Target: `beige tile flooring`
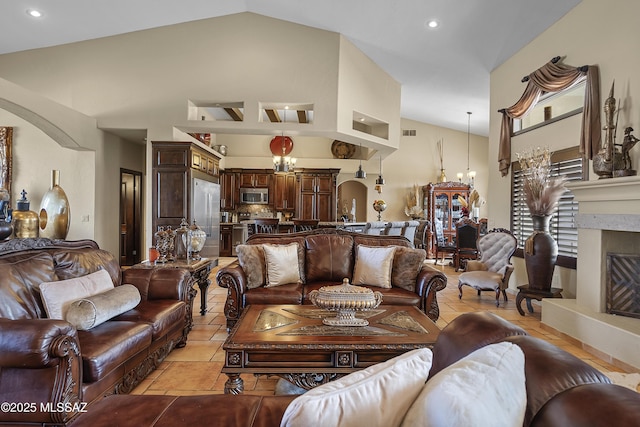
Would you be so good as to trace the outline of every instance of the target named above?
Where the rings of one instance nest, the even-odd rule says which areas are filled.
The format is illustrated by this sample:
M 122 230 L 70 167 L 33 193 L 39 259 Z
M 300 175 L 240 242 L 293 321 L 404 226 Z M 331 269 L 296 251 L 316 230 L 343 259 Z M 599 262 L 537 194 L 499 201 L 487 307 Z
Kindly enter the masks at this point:
M 223 393 L 226 375 L 220 373 L 224 359 L 223 343 L 227 336 L 226 321 L 222 310 L 226 295 L 226 289 L 220 288 L 215 282 L 215 268 L 211 276 L 212 282 L 208 294 L 208 311 L 204 316 L 200 315 L 200 297 L 196 297 L 193 316 L 194 326 L 189 335 L 187 345 L 183 348 L 172 351 L 162 364 L 134 390 L 131 394 L 160 394 L 175 395 L 218 394 Z M 438 264 L 436 267 L 448 275 L 448 286 L 438 294 L 440 317 L 436 324 L 442 328 L 459 315 L 471 311 L 490 311 L 522 327 L 532 335 L 546 340 L 566 350 L 602 371 L 635 372 L 632 368 L 610 358 L 606 355 L 596 351 L 587 351 L 580 343 L 540 323 L 540 306 L 534 303 L 535 313 L 522 316 L 517 312 L 515 304 L 515 295 L 509 294 L 509 301 L 496 308 L 494 293 L 484 291 L 479 298 L 476 291 L 466 286 L 463 290 L 463 299 L 458 299 L 457 276 L 452 267 Z M 243 376 L 246 394 L 272 394 L 278 378 Z M 220 265 L 224 265 L 235 258 L 220 258 Z

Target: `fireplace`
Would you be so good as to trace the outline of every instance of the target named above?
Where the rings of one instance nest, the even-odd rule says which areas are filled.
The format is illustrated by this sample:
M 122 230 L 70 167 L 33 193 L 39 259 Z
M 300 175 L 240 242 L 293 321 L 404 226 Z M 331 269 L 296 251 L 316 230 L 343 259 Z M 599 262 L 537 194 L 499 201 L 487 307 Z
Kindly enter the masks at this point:
M 606 289 L 606 312 L 610 314 L 614 314 L 632 317 L 636 318 L 640 318 L 640 255 L 632 254 L 607 253 L 606 272 L 607 276 Z
M 579 203 L 579 212 L 574 221 L 578 229 L 578 254 L 574 295 L 565 295 L 565 299 L 544 299 L 542 305 L 542 322 L 574 338 L 603 355 L 609 355 L 612 361 L 640 369 L 640 354 L 637 350 L 640 346 L 640 317 L 637 313 L 640 289 L 637 282 L 639 274 L 637 268 L 640 263 L 640 177 L 634 176 L 571 183 L 567 185 Z M 615 278 L 614 290 L 617 295 L 608 295 L 607 289 L 611 279 L 607 265 L 611 262 L 610 255 L 620 255 L 616 261 L 616 274 L 620 273 L 618 261 L 633 263 L 636 269 L 633 274 L 635 281 L 634 290 L 621 290 L 622 283 L 628 284 L 627 280 Z M 610 296 L 622 306 L 611 311 L 608 307 Z M 622 274 L 629 275 L 630 266 L 625 266 Z M 631 305 L 628 300 L 635 300 Z

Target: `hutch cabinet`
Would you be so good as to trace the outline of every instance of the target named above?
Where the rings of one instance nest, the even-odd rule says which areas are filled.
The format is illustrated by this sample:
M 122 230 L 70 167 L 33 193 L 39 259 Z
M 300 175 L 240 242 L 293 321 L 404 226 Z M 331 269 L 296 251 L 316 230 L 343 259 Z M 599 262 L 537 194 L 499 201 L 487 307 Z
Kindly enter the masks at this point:
M 460 182 L 444 182 L 440 183 L 430 183 L 422 188 L 423 192 L 423 209 L 431 225 L 431 229 L 427 233 L 426 243 L 427 257 L 435 257 L 435 249 L 436 239 L 434 234 L 436 221 L 440 221 L 443 225 L 444 237 L 448 242 L 454 242 L 456 230 L 455 225 L 462 217 L 462 207 L 458 198 L 461 197 L 467 202 L 469 198 L 470 186 Z
M 336 182 L 339 169 L 301 169 L 296 171 L 296 182 L 298 197 L 298 208 L 295 216 L 300 219 L 316 219 L 320 221 L 336 221 Z

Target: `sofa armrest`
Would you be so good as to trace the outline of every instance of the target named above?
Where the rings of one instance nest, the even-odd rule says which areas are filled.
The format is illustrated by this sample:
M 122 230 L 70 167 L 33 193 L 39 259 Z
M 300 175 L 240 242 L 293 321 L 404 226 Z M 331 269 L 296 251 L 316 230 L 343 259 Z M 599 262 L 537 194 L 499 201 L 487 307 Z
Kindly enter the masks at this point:
M 0 424 L 16 422 L 45 424 L 66 422 L 78 414 L 81 409 L 82 389 L 82 364 L 76 330 L 70 323 L 61 320 L 41 319 L 0 319 L 0 401 L 23 405 L 28 404 L 23 411 L 0 411 Z M 48 406 L 50 411 L 44 410 Z M 58 405 L 62 405 L 62 411 Z
M 228 289 L 226 303 L 225 301 L 224 313 L 227 320 L 227 329 L 230 330 L 235 324 L 239 318 L 244 307 L 244 294 L 247 289 L 246 283 L 247 283 L 246 275 L 244 271 L 237 260 L 226 266 L 220 269 L 216 276 L 216 281 L 219 286 Z
M 417 277 L 416 284 L 416 292 L 421 298 L 421 308 L 434 323 L 439 317 L 439 309 L 437 301 L 436 292 L 443 290 L 446 286 L 447 282 L 447 276 L 440 271 L 424 263 Z
M 123 271 L 123 275 L 122 284 L 131 284 L 137 287 L 140 292 L 142 300 L 167 299 L 180 300 L 188 302 L 193 285 L 193 280 L 188 270 L 184 269 L 143 269 L 131 268 Z

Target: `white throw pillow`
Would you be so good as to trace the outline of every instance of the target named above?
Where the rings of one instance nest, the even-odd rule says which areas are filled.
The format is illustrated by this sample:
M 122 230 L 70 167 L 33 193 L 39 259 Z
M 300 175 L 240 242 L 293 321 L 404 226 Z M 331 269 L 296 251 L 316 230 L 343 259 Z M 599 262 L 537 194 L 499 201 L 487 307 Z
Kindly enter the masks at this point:
M 266 282 L 265 287 L 272 287 L 286 284 L 297 283 L 302 283 L 299 269 L 298 254 L 298 243 L 292 243 L 287 245 L 278 245 L 264 244 L 262 248 L 264 253 L 266 268 Z
M 398 427 L 405 413 L 422 389 L 432 364 L 432 353 L 430 349 L 424 348 L 410 351 L 387 361 L 350 374 L 340 379 L 317 387 L 296 398 L 287 408 L 281 422 L 281 427 L 336 426 L 345 427 Z
M 54 282 L 45 282 L 40 284 L 40 291 L 43 304 L 49 318 L 54 319 L 64 320 L 66 316 L 66 312 L 69 306 L 73 301 L 103 292 L 114 288 L 114 285 L 109 274 L 106 270 L 102 269 L 85 276 Z
M 489 345 L 479 349 L 441 371 L 431 378 L 406 414 L 402 427 L 420 426 L 455 427 L 464 426 L 485 427 L 507 427 L 522 426 L 525 414 L 527 400 L 525 383 L 524 354 L 517 345 L 508 341 Z
M 376 286 L 384 288 L 391 288 L 391 275 L 395 250 L 395 246 L 381 247 L 372 247 L 358 244 L 352 284 L 357 285 L 365 285 Z

